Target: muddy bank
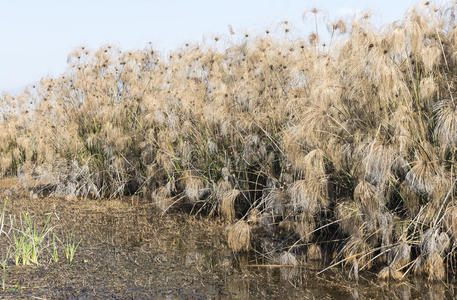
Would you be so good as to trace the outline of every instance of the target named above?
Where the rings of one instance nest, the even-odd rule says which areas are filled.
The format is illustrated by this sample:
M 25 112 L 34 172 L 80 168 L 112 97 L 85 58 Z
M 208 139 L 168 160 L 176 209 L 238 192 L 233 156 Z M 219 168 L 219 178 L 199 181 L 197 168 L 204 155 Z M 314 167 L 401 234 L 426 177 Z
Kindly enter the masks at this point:
M 59 253 L 59 262 L 52 261 L 52 246 L 46 243 L 39 258 L 39 263 L 28 266 L 16 265 L 12 256 L 8 259 L 5 278 L 6 288 L 0 291 L 0 299 L 99 299 L 145 299 L 149 298 L 168 299 L 243 299 L 273 298 L 290 299 L 300 298 L 309 299 L 338 299 L 359 298 L 412 299 L 425 296 L 431 299 L 444 299 L 453 296 L 453 283 L 430 284 L 419 281 L 388 284 L 375 281 L 375 275 L 368 273 L 361 274 L 358 285 L 336 269 L 316 276 L 319 266 L 313 265 L 291 268 L 265 267 L 271 262 L 254 253 L 247 255 L 236 256 L 227 248 L 226 224 L 218 220 L 199 217 L 191 217 L 187 214 L 176 212 L 164 215 L 150 204 L 134 197 L 117 200 L 100 201 L 51 197 L 38 197 L 19 188 L 15 181 L 1 183 L 0 196 L 7 199 L 6 216 L 18 216 L 26 212 L 37 222 L 37 227 L 41 228 L 50 216 L 50 225 L 57 236 L 63 237 L 70 232 L 81 242 L 72 264 L 65 260 L 64 253 Z M 11 242 L 5 233 L 0 238 L 0 247 L 2 254 Z

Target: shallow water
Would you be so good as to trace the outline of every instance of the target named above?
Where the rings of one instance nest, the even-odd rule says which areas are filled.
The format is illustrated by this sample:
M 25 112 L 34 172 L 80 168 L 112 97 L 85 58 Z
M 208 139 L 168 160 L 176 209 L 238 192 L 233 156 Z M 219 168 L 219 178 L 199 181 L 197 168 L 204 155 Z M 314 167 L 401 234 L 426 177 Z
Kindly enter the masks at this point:
M 44 222 L 49 214 L 53 215 L 52 223 L 58 236 L 72 231 L 82 242 L 71 265 L 63 260 L 54 264 L 45 248 L 38 266 L 16 266 L 10 259 L 6 274 L 6 291 L 0 291 L 0 298 L 17 299 L 174 299 L 419 299 L 449 299 L 455 297 L 455 285 L 450 283 L 429 283 L 419 279 L 394 283 L 376 281 L 375 275 L 368 272 L 360 274 L 359 283 L 349 279 L 341 269 L 335 269 L 316 276 L 319 266 L 312 265 L 296 268 L 264 266 L 270 262 L 254 256 L 235 256 L 227 247 L 223 223 L 214 219 L 194 218 L 182 213 L 163 215 L 149 204 L 138 201 L 96 201 L 76 199 L 46 198 L 31 199 L 20 193 L 11 197 L 7 213 L 14 215 L 27 211 Z M 4 235 L 0 237 L 0 251 L 4 250 L 8 240 Z

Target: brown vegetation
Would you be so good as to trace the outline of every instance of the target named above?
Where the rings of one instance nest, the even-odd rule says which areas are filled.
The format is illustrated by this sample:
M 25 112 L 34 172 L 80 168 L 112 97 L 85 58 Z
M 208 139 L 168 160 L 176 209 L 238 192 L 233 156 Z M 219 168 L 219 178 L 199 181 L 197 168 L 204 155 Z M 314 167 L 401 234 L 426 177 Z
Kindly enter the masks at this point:
M 457 75 L 457 32 L 454 4 L 436 8 L 428 2 L 410 10 L 402 20 L 377 29 L 364 17 L 345 24 L 340 21 L 329 27 L 332 38 L 331 47 L 320 43 L 319 32 L 313 32 L 308 39 L 292 39 L 288 28 L 282 38 L 272 35 L 245 37 L 240 41 L 206 45 L 188 44 L 164 58 L 151 49 L 123 52 L 109 45 L 92 52 L 82 47 L 68 55 L 70 70 L 58 78 L 43 78 L 40 84 L 15 97 L 6 94 L 1 97 L 0 144 L 0 173 L 4 176 L 18 176 L 23 184 L 40 191 L 68 196 L 101 197 L 111 198 L 132 194 L 148 197 L 166 212 L 171 206 L 188 205 L 194 211 L 222 215 L 231 226 L 228 234 L 229 244 L 235 251 L 248 250 L 255 239 L 271 241 L 278 254 L 286 249 L 299 255 L 318 244 L 324 256 L 336 251 L 338 255 L 330 265 L 349 264 L 356 272 L 365 268 L 388 266 L 388 273 L 414 270 L 432 280 L 444 278 L 445 267 L 455 264 L 456 223 L 456 180 L 457 112 L 455 79 Z M 254 208 L 258 211 L 254 219 L 247 220 Z

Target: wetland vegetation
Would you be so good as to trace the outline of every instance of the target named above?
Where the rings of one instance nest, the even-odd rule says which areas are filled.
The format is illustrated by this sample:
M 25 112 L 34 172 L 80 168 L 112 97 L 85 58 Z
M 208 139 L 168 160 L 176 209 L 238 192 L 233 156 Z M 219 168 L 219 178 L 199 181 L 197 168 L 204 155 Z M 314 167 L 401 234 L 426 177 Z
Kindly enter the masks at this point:
M 122 51 L 109 44 L 95 51 L 80 46 L 68 55 L 68 71 L 56 78 L 46 78 L 17 95 L 3 94 L 0 98 L 0 175 L 4 178 L 1 240 L 3 284 L 12 296 L 23 288 L 39 291 L 49 288 L 56 297 L 76 294 L 95 295 L 158 294 L 205 294 L 225 298 L 219 293 L 232 293 L 226 282 L 248 283 L 248 292 L 258 296 L 279 295 L 287 290 L 270 291 L 263 283 L 276 276 L 296 288 L 297 296 L 310 296 L 306 289 L 322 288 L 337 277 L 343 284 L 334 291 L 343 295 L 407 298 L 423 294 L 423 286 L 434 286 L 442 297 L 450 296 L 456 271 L 457 223 L 456 163 L 457 137 L 457 46 L 456 5 L 450 2 L 438 7 L 428 1 L 410 9 L 401 20 L 378 28 L 371 23 L 369 13 L 350 20 L 328 20 L 329 39 L 324 42 L 318 23 L 324 13 L 314 8 L 303 15 L 316 23 L 316 30 L 305 38 L 294 35 L 292 24 L 284 20 L 277 29 L 253 36 L 233 32 L 202 44 L 188 43 L 164 56 L 150 47 L 135 51 Z M 31 281 L 31 286 L 19 280 L 21 271 Z M 306 283 L 311 271 L 318 275 L 312 283 Z M 54 283 L 45 283 L 36 278 L 43 275 Z M 103 281 L 110 271 L 114 281 Z M 167 269 L 178 281 L 168 280 Z M 395 290 L 384 289 L 386 285 L 402 287 Z M 420 288 L 405 279 L 418 280 Z M 318 295 L 332 297 L 332 290 Z M 78 277 L 77 270 L 90 277 Z M 33 266 L 21 270 L 17 265 Z

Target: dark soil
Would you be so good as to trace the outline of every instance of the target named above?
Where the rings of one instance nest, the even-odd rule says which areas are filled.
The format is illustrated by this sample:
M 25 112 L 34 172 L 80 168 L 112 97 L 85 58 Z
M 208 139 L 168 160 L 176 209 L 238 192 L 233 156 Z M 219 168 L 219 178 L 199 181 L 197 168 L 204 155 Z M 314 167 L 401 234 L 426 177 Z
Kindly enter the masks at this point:
M 6 290 L 0 290 L 0 298 L 5 299 L 201 299 L 300 299 L 412 299 L 416 298 L 443 299 L 453 296 L 453 285 L 443 283 L 429 284 L 422 281 L 390 284 L 377 282 L 371 274 L 364 274 L 358 283 L 349 280 L 340 269 L 316 276 L 315 267 L 303 268 L 252 267 L 253 264 L 267 264 L 255 255 L 235 257 L 226 245 L 225 226 L 221 221 L 177 212 L 164 215 L 150 204 L 134 197 L 117 200 L 107 200 L 69 199 L 53 197 L 42 197 L 26 192 L 13 180 L 5 180 L 1 182 L 0 199 L 8 198 L 6 216 L 19 216 L 27 211 L 38 223 L 44 224 L 50 214 L 54 233 L 60 238 L 72 233 L 81 243 L 71 264 L 66 260 L 63 251 L 59 252 L 59 263 L 52 262 L 50 243 L 41 253 L 38 266 L 16 266 L 11 255 L 6 272 Z M 0 249 L 3 253 L 11 242 L 4 233 L 0 238 Z

